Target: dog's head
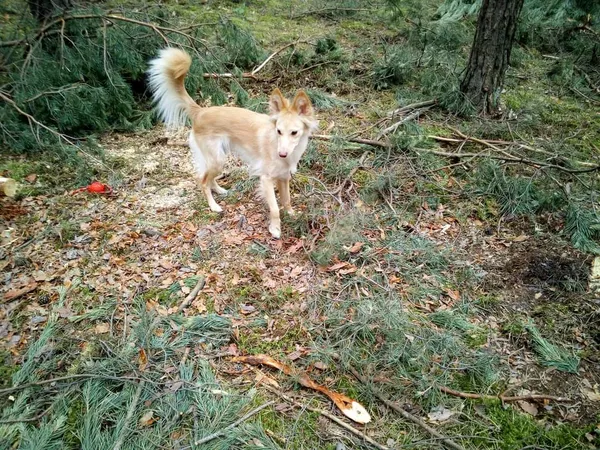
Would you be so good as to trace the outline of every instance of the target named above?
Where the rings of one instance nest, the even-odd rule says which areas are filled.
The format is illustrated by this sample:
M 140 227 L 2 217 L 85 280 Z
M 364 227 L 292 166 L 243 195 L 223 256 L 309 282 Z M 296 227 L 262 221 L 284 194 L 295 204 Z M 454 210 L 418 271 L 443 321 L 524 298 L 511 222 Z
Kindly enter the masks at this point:
M 301 141 L 303 137 L 306 139 L 312 131 L 316 130 L 318 126 L 318 122 L 314 118 L 313 108 L 310 99 L 304 91 L 299 91 L 294 98 L 291 103 L 282 94 L 277 87 L 271 95 L 269 103 L 271 119 L 274 124 L 277 135 L 278 149 L 278 154 L 280 158 L 285 158 L 293 152 Z

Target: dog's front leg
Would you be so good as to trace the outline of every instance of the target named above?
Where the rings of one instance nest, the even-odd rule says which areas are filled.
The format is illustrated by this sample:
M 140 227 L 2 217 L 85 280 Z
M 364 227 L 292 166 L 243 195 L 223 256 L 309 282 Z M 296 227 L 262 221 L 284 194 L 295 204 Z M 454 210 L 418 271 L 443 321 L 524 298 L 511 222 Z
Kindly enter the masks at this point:
M 290 216 L 294 214 L 291 204 L 290 188 L 290 184 L 289 180 L 278 180 L 278 188 L 281 202 L 284 209 Z
M 269 207 L 270 218 L 269 231 L 274 238 L 280 238 L 281 232 L 281 226 L 279 209 L 275 193 L 275 186 L 273 181 L 270 177 L 262 176 L 261 181 L 262 193 Z

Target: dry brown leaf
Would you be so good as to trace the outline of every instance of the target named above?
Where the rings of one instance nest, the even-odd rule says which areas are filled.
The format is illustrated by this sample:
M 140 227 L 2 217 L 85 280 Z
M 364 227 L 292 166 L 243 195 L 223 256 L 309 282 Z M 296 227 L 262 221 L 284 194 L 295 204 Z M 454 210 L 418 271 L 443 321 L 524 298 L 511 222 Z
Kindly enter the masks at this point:
M 346 267 L 350 266 L 351 265 L 347 262 L 340 262 L 338 263 L 337 263 L 328 267 L 327 270 L 327 271 L 331 272 L 339 270 Z
M 280 386 L 277 381 L 273 378 L 272 378 L 260 371 L 257 371 L 255 379 L 256 384 L 264 383 L 268 385 L 272 386 L 276 388 L 279 388 Z
M 348 250 L 349 252 L 353 254 L 357 253 L 361 250 L 364 245 L 364 242 L 355 242 Z
M 297 350 L 293 352 L 287 355 L 287 356 L 290 361 L 294 361 L 298 359 L 302 356 L 302 352 Z
M 293 254 L 303 247 L 304 243 L 305 242 L 301 239 L 296 242 L 296 243 L 289 247 L 286 253 L 291 254 Z
M 338 271 L 339 274 L 344 275 L 356 272 L 357 271 L 357 267 L 353 266 L 351 266 L 347 269 L 343 269 Z
M 460 294 L 458 290 L 453 290 L 448 288 L 448 289 L 445 290 L 446 295 L 447 295 L 454 301 L 458 301 L 460 298 Z
M 31 174 L 24 177 L 24 180 L 31 184 L 35 183 L 35 182 L 37 178 L 37 174 Z
M 150 410 L 145 413 L 139 420 L 139 426 L 142 427 L 146 427 L 150 426 L 155 422 L 158 420 L 154 417 L 154 413 Z
M 110 329 L 110 327 L 108 323 L 99 323 L 95 326 L 94 330 L 96 334 L 101 334 L 108 333 Z
M 517 403 L 523 411 L 533 416 L 535 416 L 538 414 L 538 410 L 537 406 L 529 402 L 528 402 L 521 400 L 522 401 L 517 401 Z
M 4 294 L 3 302 L 8 302 L 16 299 L 34 290 L 38 287 L 38 283 L 34 281 L 22 287 L 17 289 L 10 290 Z
M 299 266 L 296 266 L 290 273 L 290 277 L 293 278 L 297 278 L 303 271 L 303 267 Z
M 140 348 L 138 358 L 138 367 L 140 371 L 144 371 L 147 368 L 148 362 L 147 354 L 143 348 Z
M 328 369 L 329 366 L 323 362 L 321 361 L 317 361 L 313 364 L 313 368 L 314 367 L 319 370 L 324 370 Z

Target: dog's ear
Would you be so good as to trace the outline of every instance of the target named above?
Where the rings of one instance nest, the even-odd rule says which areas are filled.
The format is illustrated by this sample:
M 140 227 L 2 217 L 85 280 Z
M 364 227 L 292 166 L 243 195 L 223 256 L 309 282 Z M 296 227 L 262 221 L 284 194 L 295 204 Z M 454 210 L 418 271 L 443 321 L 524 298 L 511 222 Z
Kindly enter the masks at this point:
M 275 88 L 270 97 L 269 103 L 270 113 L 273 115 L 278 114 L 289 106 L 288 100 L 284 97 L 279 89 Z
M 293 100 L 291 108 L 292 110 L 297 112 L 300 115 L 309 116 L 313 116 L 313 108 L 310 99 L 306 93 L 301 89 L 296 95 Z

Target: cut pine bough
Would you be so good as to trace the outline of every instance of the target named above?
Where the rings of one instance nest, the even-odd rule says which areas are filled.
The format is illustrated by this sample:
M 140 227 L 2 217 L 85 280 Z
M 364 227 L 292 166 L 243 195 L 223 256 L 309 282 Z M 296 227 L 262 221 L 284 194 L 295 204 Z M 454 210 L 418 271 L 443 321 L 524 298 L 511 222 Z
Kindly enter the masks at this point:
M 331 399 L 344 415 L 357 423 L 362 424 L 368 423 L 371 419 L 370 415 L 363 406 L 354 400 L 342 394 L 334 392 L 321 385 L 315 383 L 305 372 L 297 372 L 289 366 L 279 362 L 267 355 L 257 355 L 253 356 L 241 356 L 232 358 L 232 362 L 246 363 L 254 366 L 261 365 L 269 366 L 277 369 L 288 375 L 296 376 L 299 383 L 303 386 L 317 391 L 322 393 Z

